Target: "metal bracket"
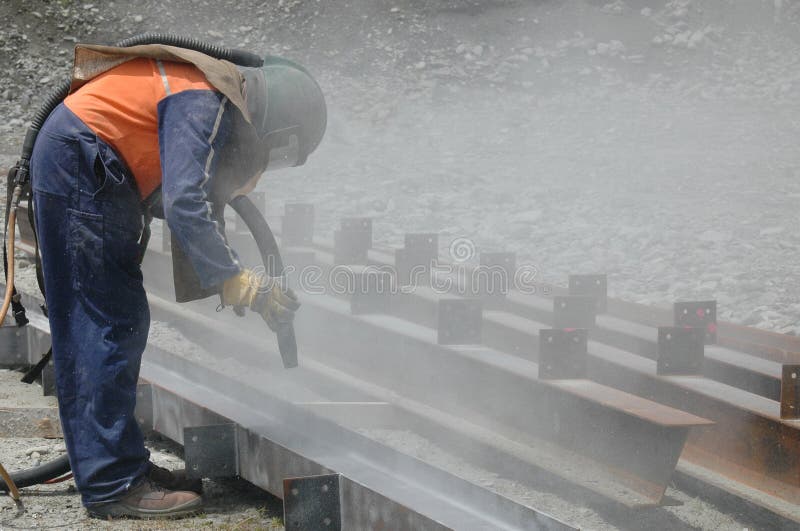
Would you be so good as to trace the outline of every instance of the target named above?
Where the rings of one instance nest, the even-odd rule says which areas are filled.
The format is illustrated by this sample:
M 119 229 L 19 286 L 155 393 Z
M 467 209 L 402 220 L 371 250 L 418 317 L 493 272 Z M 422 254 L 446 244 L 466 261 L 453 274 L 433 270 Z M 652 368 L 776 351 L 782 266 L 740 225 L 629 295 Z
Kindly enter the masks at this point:
M 161 252 L 167 254 L 171 254 L 172 249 L 171 238 L 171 233 L 168 227 L 166 220 L 163 220 L 161 225 L 162 227 L 162 233 Z
M 438 258 L 438 233 L 406 233 L 404 240 L 404 248 L 395 250 L 395 264 L 398 281 L 402 285 L 414 285 L 418 281 L 423 281 L 429 278 L 431 266 Z
M 265 214 L 266 206 L 266 194 L 262 191 L 251 191 L 248 196 L 259 211 L 263 215 Z
M 700 328 L 676 327 L 658 327 L 658 348 L 657 375 L 697 375 L 702 373 L 702 369 L 704 357 L 704 329 Z
M 0 368 L 14 368 L 27 367 L 31 364 L 28 347 L 27 334 L 30 327 L 19 327 L 15 325 L 7 324 L 0 327 Z
M 53 360 L 47 363 L 42 371 L 40 379 L 44 397 L 45 396 L 56 396 L 56 381 Z
M 323 273 L 321 268 L 315 264 L 315 251 L 300 250 L 296 248 L 288 248 L 283 253 L 284 274 L 287 278 L 290 286 L 294 289 L 302 291 L 320 281 Z
M 341 229 L 334 232 L 334 263 L 337 265 L 344 265 L 367 264 L 367 252 L 372 246 L 372 218 L 344 218 L 341 223 Z
M 800 365 L 792 364 L 786 364 L 782 366 L 782 374 L 780 404 L 780 415 L 781 419 L 800 419 Z
M 706 301 L 678 302 L 674 303 L 674 325 L 678 326 L 703 328 L 705 331 L 704 344 L 715 344 L 717 340 L 717 304 L 716 300 Z
M 586 378 L 588 370 L 588 329 L 544 329 L 539 331 L 539 379 L 563 379 Z
M 237 429 L 234 423 L 221 424 L 183 428 L 184 452 L 187 477 L 192 478 L 208 478 L 231 477 L 238 476 Z
M 512 252 L 481 252 L 479 260 L 479 266 L 474 272 L 474 277 L 469 280 L 477 289 L 476 295 L 486 300 L 489 304 L 505 297 L 514 281 L 516 270 L 516 254 Z
M 137 386 L 136 395 L 136 403 L 134 415 L 144 433 L 153 432 L 153 398 L 152 385 L 140 382 Z
M 482 339 L 482 302 L 478 299 L 441 299 L 438 304 L 438 345 L 457 345 L 480 344 Z
M 284 208 L 284 216 L 282 217 L 281 232 L 282 246 L 311 246 L 313 241 L 314 223 L 315 218 L 314 209 L 314 205 L 309 203 L 287 203 Z
M 293 478 L 287 478 L 283 480 L 284 524 L 286 531 L 299 531 L 320 530 L 341 531 L 342 527 L 340 490 L 340 476 L 336 474 Z
M 595 327 L 595 321 L 597 309 L 596 301 L 594 297 L 584 296 L 571 296 L 555 296 L 553 302 L 553 326 L 558 329 L 571 328 L 581 328 L 590 329 Z
M 596 298 L 597 312 L 602 313 L 606 311 L 607 307 L 607 275 L 603 274 L 584 274 L 580 275 L 569 275 L 569 294 L 576 296 L 588 296 Z
M 362 271 L 354 272 L 354 289 L 350 301 L 352 314 L 385 313 L 389 312 L 393 287 L 393 277 L 391 272 L 368 266 Z

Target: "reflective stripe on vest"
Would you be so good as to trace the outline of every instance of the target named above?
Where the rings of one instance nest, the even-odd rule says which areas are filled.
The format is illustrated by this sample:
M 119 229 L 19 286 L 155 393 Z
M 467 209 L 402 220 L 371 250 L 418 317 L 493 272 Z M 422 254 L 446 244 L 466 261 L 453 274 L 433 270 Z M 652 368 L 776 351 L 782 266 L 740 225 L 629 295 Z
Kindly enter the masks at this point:
M 141 198 L 146 199 L 161 183 L 161 171 L 158 136 L 158 104 L 163 98 L 188 90 L 216 90 L 206 79 L 202 72 L 191 64 L 139 58 L 124 63 L 94 78 L 64 100 L 65 105 L 102 139 L 114 148 L 134 176 Z

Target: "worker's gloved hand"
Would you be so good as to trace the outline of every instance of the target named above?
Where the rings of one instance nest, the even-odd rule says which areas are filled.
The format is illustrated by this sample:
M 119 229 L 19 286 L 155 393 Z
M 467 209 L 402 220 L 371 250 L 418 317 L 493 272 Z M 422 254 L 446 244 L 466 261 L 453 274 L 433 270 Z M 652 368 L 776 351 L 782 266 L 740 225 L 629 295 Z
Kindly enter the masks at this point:
M 245 306 L 260 314 L 272 331 L 277 332 L 280 327 L 292 323 L 295 313 L 300 306 L 295 294 L 291 289 L 282 287 L 279 279 L 271 277 L 259 275 L 250 270 L 245 269 L 235 276 L 230 278 L 223 284 L 222 301 L 223 305 Z

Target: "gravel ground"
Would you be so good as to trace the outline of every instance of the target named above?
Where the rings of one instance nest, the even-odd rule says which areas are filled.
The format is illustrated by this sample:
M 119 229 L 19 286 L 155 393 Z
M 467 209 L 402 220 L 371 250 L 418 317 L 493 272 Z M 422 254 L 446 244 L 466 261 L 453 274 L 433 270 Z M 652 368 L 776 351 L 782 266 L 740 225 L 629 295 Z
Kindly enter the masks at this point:
M 124 520 L 111 523 L 88 518 L 72 480 L 54 485 L 41 485 L 22 489 L 25 513 L 19 516 L 13 502 L 7 497 L 0 497 L 0 530 L 13 529 L 189 529 L 206 528 L 230 530 L 237 529 L 283 530 L 281 501 L 242 480 L 206 480 L 204 482 L 204 511 L 195 517 L 171 521 L 152 521 Z M 63 455 L 66 449 L 61 439 L 23 438 L 10 437 L 0 425 L 0 461 L 10 471 L 35 466 L 40 462 Z M 34 396 L 32 390 L 42 391 L 37 387 L 19 383 L 20 372 L 0 370 L 0 407 L 56 406 L 55 398 Z M 183 468 L 182 447 L 162 438 L 150 438 L 146 444 L 151 452 L 151 458 L 156 464 L 171 469 Z

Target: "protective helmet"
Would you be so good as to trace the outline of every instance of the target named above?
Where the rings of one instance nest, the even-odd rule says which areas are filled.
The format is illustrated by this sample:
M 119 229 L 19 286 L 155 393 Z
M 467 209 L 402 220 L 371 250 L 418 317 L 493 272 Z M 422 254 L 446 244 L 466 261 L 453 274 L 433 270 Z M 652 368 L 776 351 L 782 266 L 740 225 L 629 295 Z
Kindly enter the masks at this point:
M 245 81 L 245 97 L 251 121 L 261 141 L 264 171 L 305 164 L 308 155 L 315 150 L 321 141 L 327 125 L 327 114 L 325 100 L 319 85 L 305 68 L 287 59 L 267 55 L 261 68 L 241 68 Z

